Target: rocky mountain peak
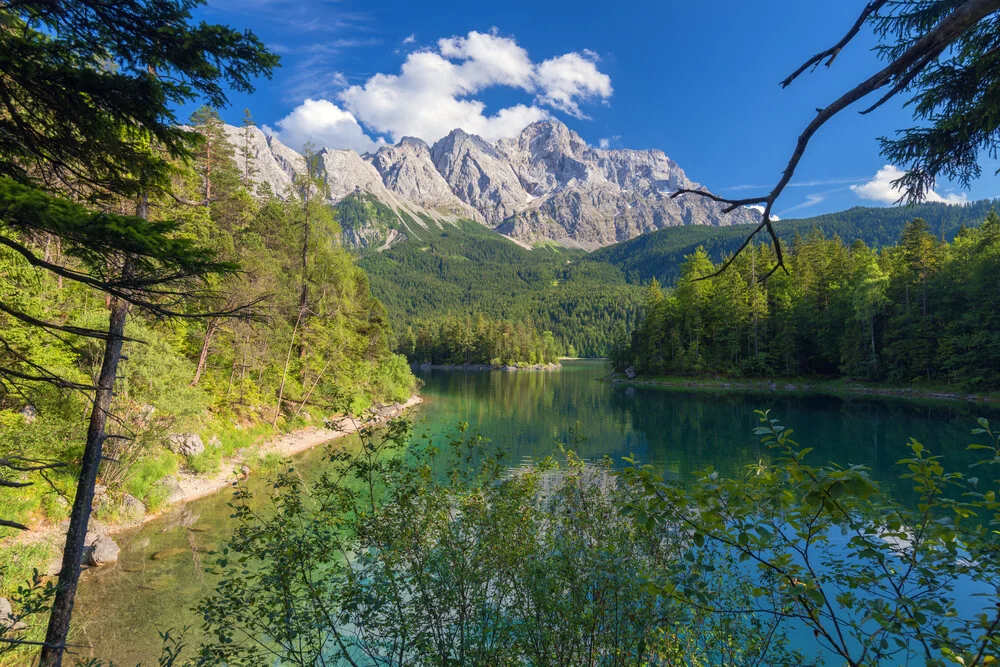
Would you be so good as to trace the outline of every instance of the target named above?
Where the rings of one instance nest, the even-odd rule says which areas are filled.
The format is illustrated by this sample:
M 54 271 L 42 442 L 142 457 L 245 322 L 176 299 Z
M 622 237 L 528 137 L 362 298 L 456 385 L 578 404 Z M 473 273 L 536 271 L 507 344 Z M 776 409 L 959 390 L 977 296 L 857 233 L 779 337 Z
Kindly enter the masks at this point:
M 721 205 L 694 196 L 670 200 L 669 194 L 683 187 L 698 187 L 662 150 L 597 149 L 591 146 L 563 123 L 550 119 L 532 123 L 516 136 L 493 143 L 457 128 L 431 146 L 419 138 L 407 137 L 363 156 L 351 150 L 325 150 L 321 153 L 332 204 L 356 193 L 371 197 L 400 220 L 390 239 L 375 238 L 386 231 L 385 224 L 345 236 L 366 239 L 366 243 L 381 248 L 432 221 L 441 223 L 461 218 L 479 221 L 524 243 L 552 241 L 569 246 L 590 249 L 618 242 L 664 227 L 689 224 L 724 225 L 757 222 L 760 214 L 745 208 L 723 215 Z M 228 126 L 226 130 L 240 163 L 243 145 L 249 146 L 259 181 L 267 182 L 280 196 L 293 196 L 291 186 L 295 175 L 305 171 L 304 157 L 253 127 L 250 131 Z

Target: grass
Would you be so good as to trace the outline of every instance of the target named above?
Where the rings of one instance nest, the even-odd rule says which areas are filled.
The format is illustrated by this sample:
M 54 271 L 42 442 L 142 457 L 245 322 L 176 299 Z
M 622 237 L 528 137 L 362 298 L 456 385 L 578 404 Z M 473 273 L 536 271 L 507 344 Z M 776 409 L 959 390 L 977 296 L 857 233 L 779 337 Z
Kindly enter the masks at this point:
M 178 461 L 177 456 L 168 451 L 163 451 L 158 456 L 142 461 L 133 472 L 132 477 L 125 484 L 125 490 L 130 494 L 143 501 L 148 510 L 155 510 L 166 498 L 166 491 L 158 483 L 166 477 L 175 474 L 178 468 Z
M 52 558 L 53 554 L 49 546 L 42 543 L 11 543 L 0 547 L 0 597 L 10 598 L 23 585 L 32 578 L 34 569 L 41 563 L 45 563 Z

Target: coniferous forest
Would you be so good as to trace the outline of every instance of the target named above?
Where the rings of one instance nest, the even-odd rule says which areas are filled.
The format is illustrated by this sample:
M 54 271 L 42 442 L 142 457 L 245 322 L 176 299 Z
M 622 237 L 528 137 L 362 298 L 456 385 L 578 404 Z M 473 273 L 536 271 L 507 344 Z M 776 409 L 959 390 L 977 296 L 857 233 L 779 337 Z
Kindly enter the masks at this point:
M 555 339 L 551 331 L 539 332 L 528 323 L 486 319 L 482 314 L 463 318 L 449 317 L 408 327 L 402 337 L 402 351 L 411 361 L 421 364 L 444 365 L 488 365 L 494 367 L 548 364 L 556 363 L 559 356 Z
M 778 271 L 765 282 L 758 280 L 764 268 L 774 264 L 773 249 L 756 245 L 743 252 L 720 274 L 723 262 L 712 262 L 702 247 L 687 257 L 680 268 L 680 279 L 674 288 L 664 291 L 655 279 L 647 286 L 641 324 L 613 351 L 612 362 L 617 370 L 632 369 L 646 375 L 713 373 L 736 376 L 821 376 L 903 384 L 952 384 L 970 389 L 992 390 L 1000 386 L 1000 344 L 996 319 L 1000 310 L 1000 217 L 991 211 L 979 227 L 960 228 L 950 244 L 931 232 L 927 223 L 919 218 L 907 224 L 898 243 L 875 251 L 859 240 L 849 244 L 837 237 L 826 238 L 817 230 L 793 238 L 787 247 L 788 275 Z

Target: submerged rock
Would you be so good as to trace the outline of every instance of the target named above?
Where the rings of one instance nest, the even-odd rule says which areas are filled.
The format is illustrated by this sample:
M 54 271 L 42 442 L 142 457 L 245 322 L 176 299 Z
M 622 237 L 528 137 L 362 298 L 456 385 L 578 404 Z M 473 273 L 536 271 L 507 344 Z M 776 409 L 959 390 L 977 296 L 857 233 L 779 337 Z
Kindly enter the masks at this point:
M 164 549 L 155 553 L 151 556 L 151 559 L 157 561 L 166 560 L 180 555 L 189 552 L 190 549 L 177 547 L 179 548 L 170 548 Z

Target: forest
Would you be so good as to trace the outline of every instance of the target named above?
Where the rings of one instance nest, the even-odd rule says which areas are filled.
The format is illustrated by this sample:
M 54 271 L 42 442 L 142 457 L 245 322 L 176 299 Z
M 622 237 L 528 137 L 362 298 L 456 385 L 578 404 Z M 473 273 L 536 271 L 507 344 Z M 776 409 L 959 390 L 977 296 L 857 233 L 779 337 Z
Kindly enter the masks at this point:
M 549 331 L 540 332 L 530 323 L 487 319 L 481 314 L 461 318 L 453 316 L 409 326 L 401 336 L 401 350 L 411 362 L 420 364 L 443 365 L 486 365 L 497 368 L 507 366 L 529 366 L 557 363 L 559 355 L 554 335 Z
M 472 221 L 440 226 L 430 223 L 426 229 L 385 251 L 364 250 L 357 264 L 369 275 L 374 295 L 385 305 L 399 335 L 431 318 L 484 316 L 488 319 L 530 323 L 540 331 L 552 331 L 558 353 L 567 356 L 596 357 L 605 356 L 613 340 L 632 326 L 640 303 L 641 289 L 626 282 L 621 272 L 614 266 L 588 261 L 584 252 L 555 247 L 527 249 Z
M 992 390 L 1000 386 L 1000 341 L 997 331 L 1000 294 L 996 286 L 1000 267 L 1000 217 L 991 210 L 979 227 L 960 227 L 952 242 L 944 242 L 920 217 L 906 224 L 897 244 L 874 250 L 859 240 L 848 245 L 838 237 L 827 238 L 817 229 L 792 239 L 786 250 L 789 273 L 777 272 L 765 282 L 758 280 L 764 268 L 774 263 L 773 249 L 760 245 L 746 249 L 723 273 L 713 276 L 724 264 L 713 262 L 702 247 L 685 258 L 676 287 L 665 291 L 655 279 L 646 287 L 641 324 L 613 350 L 612 363 L 619 372 L 630 368 L 646 376 L 673 374 L 720 374 L 734 376 L 824 376 L 907 385 L 954 385 L 977 390 Z
M 371 294 L 367 278 L 339 241 L 339 228 L 330 209 L 306 197 L 282 197 L 254 188 L 252 159 L 247 169 L 238 169 L 216 112 L 204 106 L 189 121 L 200 138 L 190 162 L 177 161 L 170 195 L 150 199 L 150 221 L 172 221 L 171 234 L 240 270 L 210 277 L 213 302 L 188 299 L 174 317 L 136 309 L 128 315 L 103 454 L 105 458 L 94 503 L 94 519 L 104 524 L 133 521 L 163 505 L 175 488 L 174 475 L 181 470 L 205 475 L 218 473 L 239 450 L 246 465 L 256 468 L 272 464 L 256 456 L 254 447 L 274 433 L 294 429 L 334 413 L 361 414 L 372 405 L 406 401 L 416 388 L 405 358 L 392 352 L 392 332 L 385 309 Z M 22 527 L 58 523 L 70 514 L 88 422 L 81 419 L 91 402 L 81 389 L 99 380 L 103 341 L 78 334 L 106 325 L 109 300 L 93 287 L 29 265 L 21 254 L 7 247 L 0 249 L 0 319 L 3 390 L 0 396 L 0 461 L 20 462 L 0 477 L 10 489 L 0 489 L 0 537 L 12 537 Z M 0 595 L 12 596 L 51 556 L 44 546 L 7 541 L 0 548 Z M 50 262 L 72 266 L 78 261 L 56 234 L 23 232 L 8 227 L 3 231 Z M 0 198 L 21 207 L 35 193 L 10 181 L 2 181 Z M 242 303 L 253 306 L 235 317 L 225 314 Z M 43 480 L 31 469 L 52 463 Z M 194 435 L 200 447 L 177 446 L 177 440 L 189 442 Z M 210 203 L 195 206 L 179 203 L 177 199 Z M 205 317 L 187 316 L 204 311 L 219 313 Z M 39 331 L 38 322 L 54 323 Z
M 846 240 L 860 240 L 874 249 L 895 244 L 909 221 L 919 217 L 928 224 L 930 232 L 940 239 L 951 241 L 962 227 L 975 226 L 1000 202 L 993 200 L 982 200 L 959 206 L 937 203 L 922 203 L 899 207 L 854 207 L 844 211 L 799 219 L 780 220 L 774 223 L 776 234 L 787 243 L 816 229 L 829 237 L 836 236 Z M 672 227 L 646 234 L 633 239 L 597 250 L 587 258 L 591 261 L 610 264 L 618 268 L 630 283 L 645 284 L 654 278 L 662 285 L 672 285 L 678 280 L 683 260 L 699 247 L 703 248 L 711 260 L 718 262 L 725 256 L 734 253 L 753 228 L 742 224 L 726 227 L 686 226 Z

